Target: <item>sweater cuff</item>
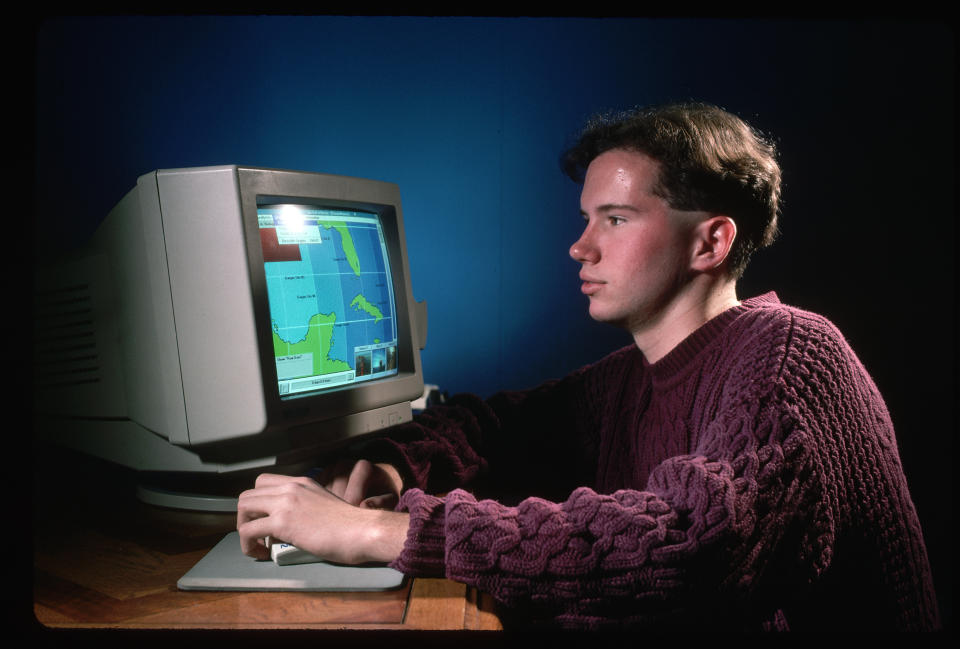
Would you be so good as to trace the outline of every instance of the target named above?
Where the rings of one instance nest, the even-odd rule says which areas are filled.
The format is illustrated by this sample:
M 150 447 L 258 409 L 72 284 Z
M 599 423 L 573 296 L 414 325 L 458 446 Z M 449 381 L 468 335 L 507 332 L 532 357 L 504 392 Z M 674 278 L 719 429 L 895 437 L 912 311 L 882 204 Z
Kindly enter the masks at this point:
M 410 524 L 404 547 L 399 557 L 390 563 L 390 567 L 409 575 L 427 577 L 442 577 L 445 573 L 445 504 L 442 499 L 425 493 L 421 490 L 414 488 L 403 493 L 395 511 L 407 511 L 410 515 Z

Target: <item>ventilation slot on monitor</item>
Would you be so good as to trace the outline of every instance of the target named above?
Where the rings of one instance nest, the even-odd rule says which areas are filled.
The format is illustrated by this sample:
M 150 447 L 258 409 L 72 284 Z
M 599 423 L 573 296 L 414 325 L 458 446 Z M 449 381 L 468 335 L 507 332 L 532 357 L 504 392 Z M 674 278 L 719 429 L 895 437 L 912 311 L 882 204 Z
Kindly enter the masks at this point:
M 35 294 L 34 341 L 34 387 L 39 390 L 48 390 L 100 382 L 100 365 L 97 350 L 92 300 L 88 284 L 83 284 Z

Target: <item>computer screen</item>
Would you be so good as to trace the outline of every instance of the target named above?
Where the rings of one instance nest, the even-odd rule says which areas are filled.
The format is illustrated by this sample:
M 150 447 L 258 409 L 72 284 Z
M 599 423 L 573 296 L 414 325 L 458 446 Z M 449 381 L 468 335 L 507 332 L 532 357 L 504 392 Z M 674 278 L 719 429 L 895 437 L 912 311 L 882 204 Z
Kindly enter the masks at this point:
M 258 225 L 263 254 L 280 397 L 300 395 L 363 381 L 380 379 L 397 373 L 397 336 L 395 299 L 383 228 L 377 214 L 363 211 L 288 204 L 257 206 Z
M 235 166 L 159 170 L 142 175 L 104 220 L 90 241 L 61 264 L 38 270 L 35 295 L 34 360 L 35 429 L 40 437 L 126 466 L 175 486 L 188 483 L 187 476 L 236 475 L 265 471 L 296 472 L 342 446 L 412 418 L 410 402 L 424 394 L 420 352 L 426 337 L 426 305 L 413 299 L 399 188 L 389 182 L 318 173 Z

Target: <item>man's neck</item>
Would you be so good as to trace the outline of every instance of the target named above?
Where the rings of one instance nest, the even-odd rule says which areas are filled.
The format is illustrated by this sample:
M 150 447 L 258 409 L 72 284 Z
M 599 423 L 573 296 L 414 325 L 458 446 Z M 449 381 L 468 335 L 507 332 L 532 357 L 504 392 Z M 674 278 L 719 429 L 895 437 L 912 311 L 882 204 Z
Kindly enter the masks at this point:
M 724 311 L 739 304 L 736 294 L 736 282 L 732 280 L 712 282 L 694 280 L 667 305 L 657 319 L 641 329 L 632 332 L 635 343 L 642 352 L 649 363 L 655 363 L 666 355 L 691 334 L 704 324 Z

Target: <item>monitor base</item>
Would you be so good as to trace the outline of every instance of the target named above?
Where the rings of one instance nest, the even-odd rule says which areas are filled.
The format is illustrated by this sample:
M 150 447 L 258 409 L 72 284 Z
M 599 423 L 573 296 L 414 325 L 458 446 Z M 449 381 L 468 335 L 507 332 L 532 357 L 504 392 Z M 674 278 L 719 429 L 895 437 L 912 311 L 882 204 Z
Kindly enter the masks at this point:
M 200 512 L 236 512 L 238 498 L 241 493 L 254 487 L 258 476 L 264 472 L 295 476 L 311 475 L 315 471 L 316 463 L 311 461 L 253 469 L 227 474 L 205 474 L 150 472 L 139 472 L 136 476 L 136 495 L 138 500 L 147 504 L 166 508 Z
M 236 512 L 238 498 L 220 495 L 177 492 L 149 485 L 139 484 L 136 490 L 137 499 L 148 504 L 168 508 L 195 511 L 220 512 Z

